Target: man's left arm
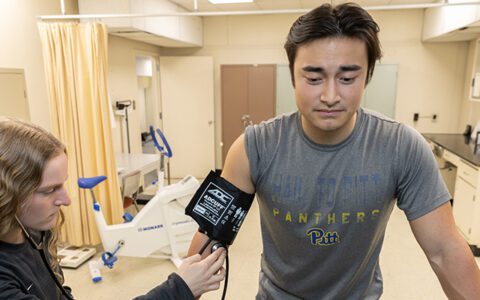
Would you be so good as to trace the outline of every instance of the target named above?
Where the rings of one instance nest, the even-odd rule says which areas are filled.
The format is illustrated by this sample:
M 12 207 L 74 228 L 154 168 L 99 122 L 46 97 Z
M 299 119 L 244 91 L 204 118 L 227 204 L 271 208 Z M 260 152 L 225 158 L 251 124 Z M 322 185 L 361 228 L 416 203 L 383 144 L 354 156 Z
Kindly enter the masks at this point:
M 421 217 L 409 222 L 416 239 L 425 253 L 445 292 L 449 299 L 478 299 L 480 292 L 480 271 L 474 258 L 466 242 L 460 234 L 455 224 L 450 203 L 448 202 Z

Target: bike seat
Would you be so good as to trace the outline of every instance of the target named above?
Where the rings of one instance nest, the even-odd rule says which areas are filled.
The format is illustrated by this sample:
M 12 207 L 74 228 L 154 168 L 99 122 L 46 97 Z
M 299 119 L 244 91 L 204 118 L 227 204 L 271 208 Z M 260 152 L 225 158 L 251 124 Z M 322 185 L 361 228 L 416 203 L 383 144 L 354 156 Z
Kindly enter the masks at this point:
M 102 175 L 103 176 L 99 176 L 87 178 L 79 178 L 77 182 L 79 187 L 85 189 L 90 189 L 94 187 L 103 181 L 107 179 L 107 177 Z

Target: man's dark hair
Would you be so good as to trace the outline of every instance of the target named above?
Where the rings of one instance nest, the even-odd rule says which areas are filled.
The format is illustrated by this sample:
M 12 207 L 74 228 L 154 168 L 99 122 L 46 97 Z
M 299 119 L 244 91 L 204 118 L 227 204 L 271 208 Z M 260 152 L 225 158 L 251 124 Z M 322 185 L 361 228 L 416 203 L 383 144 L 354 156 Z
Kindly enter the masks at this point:
M 381 58 L 382 54 L 378 37 L 379 28 L 377 24 L 369 14 L 362 8 L 356 4 L 352 3 L 347 3 L 336 6 L 328 4 L 324 4 L 299 17 L 293 24 L 288 35 L 284 47 L 287 53 L 292 81 L 294 84 L 294 63 L 298 48 L 315 40 L 333 37 L 348 37 L 364 41 L 367 49 L 368 67 L 368 71 L 365 84 L 369 82 L 373 73 L 376 61 Z

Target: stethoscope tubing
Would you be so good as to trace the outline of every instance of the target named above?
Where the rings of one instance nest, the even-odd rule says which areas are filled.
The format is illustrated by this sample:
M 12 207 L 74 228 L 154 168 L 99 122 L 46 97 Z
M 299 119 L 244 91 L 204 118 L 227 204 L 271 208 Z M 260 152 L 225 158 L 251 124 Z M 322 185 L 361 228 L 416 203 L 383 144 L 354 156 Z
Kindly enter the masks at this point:
M 22 231 L 32 247 L 34 249 L 38 251 L 41 257 L 43 262 L 47 269 L 51 277 L 54 281 L 56 285 L 64 296 L 69 300 L 74 300 L 74 299 L 66 290 L 59 281 L 52 269 L 51 265 L 49 263 L 46 255 L 44 249 L 43 251 L 43 246 L 39 246 L 33 239 L 27 231 L 23 225 L 17 217 L 15 217 Z M 43 243 L 44 234 L 44 231 L 42 231 L 41 234 L 41 239 Z

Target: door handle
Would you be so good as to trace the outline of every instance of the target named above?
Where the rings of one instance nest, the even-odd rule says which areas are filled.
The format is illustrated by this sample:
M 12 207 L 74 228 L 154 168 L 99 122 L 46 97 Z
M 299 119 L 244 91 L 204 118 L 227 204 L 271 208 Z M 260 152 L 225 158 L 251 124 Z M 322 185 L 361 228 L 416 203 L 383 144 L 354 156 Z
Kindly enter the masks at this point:
M 249 120 L 250 119 L 250 115 L 248 114 L 244 114 L 243 116 L 242 114 L 241 120 L 244 121 Z
M 245 129 L 248 126 L 253 124 L 252 120 L 250 119 L 250 115 L 248 114 L 244 114 L 243 116 L 242 114 L 241 121 L 243 121 L 243 125 Z

